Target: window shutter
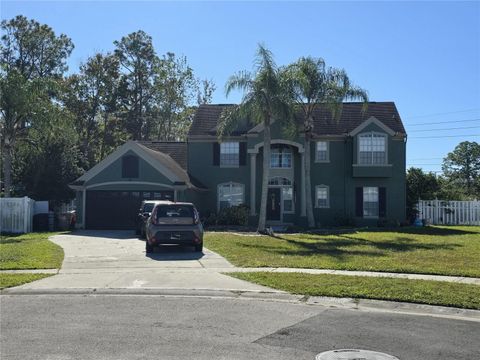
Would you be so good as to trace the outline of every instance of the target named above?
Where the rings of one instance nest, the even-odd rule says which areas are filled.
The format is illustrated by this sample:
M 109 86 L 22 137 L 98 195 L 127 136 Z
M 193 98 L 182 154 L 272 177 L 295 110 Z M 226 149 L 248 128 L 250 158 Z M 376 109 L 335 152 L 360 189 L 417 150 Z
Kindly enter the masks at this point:
M 363 188 L 361 187 L 357 187 L 356 190 L 356 196 L 355 209 L 356 209 L 355 213 L 357 217 L 363 217 Z
M 383 218 L 386 217 L 386 188 L 384 187 L 380 187 L 379 190 L 379 217 Z
M 244 142 L 240 142 L 239 145 L 239 165 L 241 166 L 245 166 L 246 164 L 247 151 L 246 146 L 247 144 Z
M 216 143 L 213 143 L 213 165 L 215 166 L 219 166 L 220 162 L 220 145 L 218 142 L 214 142 Z

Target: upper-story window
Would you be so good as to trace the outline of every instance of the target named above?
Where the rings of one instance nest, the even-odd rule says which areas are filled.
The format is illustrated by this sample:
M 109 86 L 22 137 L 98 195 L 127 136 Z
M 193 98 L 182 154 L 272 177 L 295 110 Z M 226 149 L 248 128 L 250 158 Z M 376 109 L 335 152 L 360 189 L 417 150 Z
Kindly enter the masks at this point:
M 359 142 L 358 161 L 359 164 L 366 164 L 373 165 L 386 164 L 387 160 L 387 138 L 385 134 L 381 134 L 373 132 L 360 134 L 358 137 Z
M 227 166 L 235 167 L 239 166 L 239 142 L 224 142 L 220 144 L 220 166 L 224 166 L 229 167 Z
M 272 168 L 291 168 L 292 164 L 292 152 L 290 148 L 286 147 L 280 147 L 276 146 L 278 147 L 272 147 L 271 150 L 271 154 L 270 159 L 271 157 L 270 166 Z
M 122 157 L 122 178 L 138 178 L 139 176 L 139 160 L 137 156 L 131 155 L 127 155 Z
M 316 161 L 319 162 L 328 162 L 329 160 L 329 143 L 326 141 L 317 141 L 316 144 Z

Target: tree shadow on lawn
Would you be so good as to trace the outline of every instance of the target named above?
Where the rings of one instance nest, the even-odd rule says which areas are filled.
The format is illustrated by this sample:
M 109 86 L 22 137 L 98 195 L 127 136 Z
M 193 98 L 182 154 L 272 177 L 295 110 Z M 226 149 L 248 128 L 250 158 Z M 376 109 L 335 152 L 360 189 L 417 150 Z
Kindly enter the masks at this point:
M 400 252 L 413 252 L 419 250 L 452 250 L 463 245 L 455 244 L 428 244 L 420 243 L 411 238 L 401 237 L 387 241 L 371 241 L 347 235 L 343 235 L 336 239 L 320 238 L 310 237 L 314 242 L 291 239 L 278 237 L 279 240 L 283 241 L 287 244 L 293 245 L 294 248 L 279 247 L 256 244 L 252 245 L 248 244 L 241 244 L 239 246 L 248 247 L 275 254 L 286 256 L 303 256 L 308 257 L 316 254 L 321 255 L 325 255 L 337 258 L 343 258 L 347 256 L 362 256 L 375 257 L 388 256 L 387 251 Z M 347 249 L 354 246 L 366 246 L 365 250 L 359 249 Z M 310 239 L 308 237 L 302 239 Z

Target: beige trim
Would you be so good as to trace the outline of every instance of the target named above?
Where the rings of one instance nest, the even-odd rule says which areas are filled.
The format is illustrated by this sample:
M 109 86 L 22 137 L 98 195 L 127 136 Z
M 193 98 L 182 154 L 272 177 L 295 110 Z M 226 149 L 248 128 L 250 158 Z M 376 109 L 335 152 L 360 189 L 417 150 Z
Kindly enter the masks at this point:
M 397 133 L 376 118 L 372 116 L 367 120 L 362 123 L 349 133 L 350 136 L 354 136 L 361 132 L 366 127 L 371 124 L 375 124 L 376 125 L 386 132 L 388 135 L 392 136 L 396 134 Z

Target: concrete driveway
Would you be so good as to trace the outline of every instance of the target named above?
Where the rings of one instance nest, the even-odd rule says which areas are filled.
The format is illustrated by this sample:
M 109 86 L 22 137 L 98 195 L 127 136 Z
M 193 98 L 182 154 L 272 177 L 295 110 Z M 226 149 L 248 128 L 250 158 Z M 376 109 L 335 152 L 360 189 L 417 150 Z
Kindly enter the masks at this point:
M 145 254 L 145 242 L 137 238 L 132 231 L 79 231 L 72 234 L 59 235 L 53 236 L 51 240 L 62 247 L 65 253 L 64 261 L 61 269 L 57 275 L 18 287 L 17 289 L 138 289 L 170 289 L 258 291 L 278 292 L 272 289 L 256 285 L 221 274 L 228 271 L 234 267 L 225 259 L 219 255 L 205 248 L 203 253 L 194 252 L 192 248 L 184 248 L 173 246 L 165 246 L 151 254 Z

